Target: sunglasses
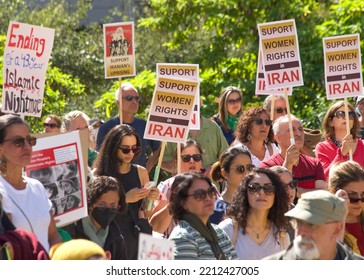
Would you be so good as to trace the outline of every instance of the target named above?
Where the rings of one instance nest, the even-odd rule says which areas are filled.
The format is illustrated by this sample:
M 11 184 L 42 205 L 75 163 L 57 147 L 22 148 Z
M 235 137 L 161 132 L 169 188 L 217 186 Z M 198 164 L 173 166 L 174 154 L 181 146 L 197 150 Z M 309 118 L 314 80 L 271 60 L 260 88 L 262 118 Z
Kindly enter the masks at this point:
M 210 187 L 208 190 L 199 189 L 194 191 L 193 194 L 188 194 L 187 197 L 192 196 L 193 196 L 195 200 L 200 201 L 201 201 L 205 200 L 208 195 L 211 198 L 215 198 L 216 194 L 216 191 L 214 187 Z
M 253 170 L 255 166 L 250 164 L 249 164 L 245 166 L 243 165 L 238 165 L 235 170 L 237 173 L 242 174 L 246 171 L 251 171 Z
M 271 195 L 275 193 L 275 187 L 272 185 L 266 185 L 262 186 L 257 183 L 253 183 L 248 186 L 248 191 L 252 194 L 259 194 L 262 189 L 264 193 L 266 195 Z
M 226 102 L 231 105 L 234 105 L 236 103 L 241 103 L 242 99 L 243 98 L 238 97 L 240 98 L 234 99 L 228 99 Z
M 121 147 L 117 147 L 122 151 L 123 154 L 129 154 L 131 150 L 134 154 L 135 154 L 139 153 L 141 150 L 141 148 L 137 146 L 131 146 L 133 147 L 125 146 L 119 146 Z
M 118 212 L 120 208 L 120 205 L 113 205 L 109 207 L 105 206 L 94 206 L 97 208 L 101 211 L 103 212 L 104 211 L 107 209 L 110 209 L 110 211 L 116 213 L 114 212 Z
M 338 118 L 339 119 L 345 119 L 345 111 L 336 111 L 334 115 L 334 117 Z M 349 113 L 348 111 L 349 119 L 354 120 L 355 118 L 355 114 L 357 113 L 353 112 L 350 111 Z
M 278 107 L 274 109 L 278 114 L 282 114 L 284 112 L 287 114 L 288 113 L 287 108 Z
M 28 136 L 25 138 L 18 136 L 20 137 L 16 137 L 9 139 L 4 140 L 4 142 L 7 141 L 11 141 L 12 144 L 17 147 L 24 147 L 25 143 L 25 141 L 31 146 L 35 146 L 37 141 L 37 138 L 30 136 Z
M 347 194 L 349 195 L 348 196 L 350 203 L 356 203 L 362 201 L 360 202 L 364 202 L 364 193 L 361 194 L 359 198 L 359 194 L 356 192 L 351 192 Z
M 182 161 L 185 162 L 190 162 L 191 158 L 192 158 L 194 162 L 200 162 L 202 160 L 202 156 L 201 154 L 197 154 L 189 155 L 185 154 L 187 155 L 181 155 Z
M 54 129 L 54 128 L 58 128 L 60 127 L 56 124 L 52 123 L 43 123 L 43 127 L 45 128 L 49 128 Z
M 298 181 L 296 180 L 292 180 L 292 181 L 287 184 L 286 183 L 286 188 L 296 189 L 298 185 Z
M 270 126 L 272 123 L 273 122 L 269 119 L 264 119 L 264 120 L 261 118 L 257 118 L 254 120 L 255 124 L 260 125 L 262 125 L 264 121 L 265 125 Z
M 140 97 L 138 96 L 129 95 L 121 97 L 128 101 L 132 101 L 134 98 L 137 103 L 140 99 Z

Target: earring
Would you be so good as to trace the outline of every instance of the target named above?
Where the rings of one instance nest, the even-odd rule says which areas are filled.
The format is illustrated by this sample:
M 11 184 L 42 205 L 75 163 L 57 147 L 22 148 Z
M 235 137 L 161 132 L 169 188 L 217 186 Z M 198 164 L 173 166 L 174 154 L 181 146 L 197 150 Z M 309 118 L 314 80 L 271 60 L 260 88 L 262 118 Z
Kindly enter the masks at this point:
M 7 161 L 5 157 L 1 157 L 0 160 L 0 174 L 2 177 L 6 177 L 7 169 Z
M 247 140 L 250 141 L 251 141 L 252 137 L 250 133 L 249 133 L 247 137 Z

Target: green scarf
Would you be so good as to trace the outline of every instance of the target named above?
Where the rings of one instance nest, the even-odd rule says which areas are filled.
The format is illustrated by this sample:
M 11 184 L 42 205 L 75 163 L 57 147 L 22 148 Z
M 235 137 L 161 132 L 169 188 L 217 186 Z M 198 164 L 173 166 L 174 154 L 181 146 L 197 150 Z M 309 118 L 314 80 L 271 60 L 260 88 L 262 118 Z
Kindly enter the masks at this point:
M 215 231 L 210 222 L 209 220 L 205 226 L 202 221 L 195 215 L 191 213 L 187 212 L 185 212 L 182 216 L 182 220 L 184 220 L 187 222 L 203 236 L 210 245 L 213 252 L 217 260 L 226 260 L 225 254 L 224 253 L 220 247 L 218 243 L 218 240 L 217 235 Z
M 233 131 L 235 131 L 237 126 L 238 118 L 239 120 L 239 115 L 235 116 L 237 117 L 231 116 L 229 113 L 227 119 L 227 124 L 229 128 Z

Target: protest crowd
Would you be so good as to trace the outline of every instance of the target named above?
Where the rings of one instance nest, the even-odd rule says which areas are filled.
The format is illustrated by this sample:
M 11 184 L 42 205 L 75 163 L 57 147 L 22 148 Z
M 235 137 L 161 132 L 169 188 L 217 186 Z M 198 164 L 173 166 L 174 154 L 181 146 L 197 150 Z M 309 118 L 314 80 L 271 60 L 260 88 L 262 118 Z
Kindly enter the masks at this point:
M 364 105 L 362 88 L 352 104 L 346 99 L 334 102 L 327 111 L 320 129 L 304 128 L 302 119 L 290 113 L 288 95 L 272 91 L 259 106 L 243 106 L 243 92 L 234 84 L 222 89 L 217 112 L 212 116 L 204 116 L 193 108 L 201 105 L 202 99 L 194 97 L 198 79 L 174 81 L 172 77 L 161 77 L 157 82 L 155 94 L 160 102 L 151 106 L 148 121 L 137 117 L 140 97 L 135 86 L 128 82 L 121 83 L 114 95 L 119 114 L 108 120 L 102 120 L 78 110 L 67 112 L 63 117 L 52 114 L 44 116 L 44 132 L 38 137 L 33 135 L 28 123 L 22 117 L 8 109 L 0 117 L 0 260 L 14 259 L 37 260 L 140 260 L 141 232 L 159 240 L 172 241 L 174 260 L 257 260 L 264 259 L 287 260 L 364 260 L 364 139 L 361 133 L 361 123 Z M 45 162 L 37 166 L 34 162 L 34 153 L 38 155 L 42 149 L 54 153 L 56 159 L 65 158 L 60 164 Z M 114 39 L 112 56 L 125 55 L 130 45 L 123 33 L 119 42 Z M 65 141 L 75 136 L 85 153 L 79 154 L 77 149 L 61 149 L 57 141 Z M 171 117 L 161 113 L 164 104 L 177 114 Z M 272 73 L 265 73 L 272 82 L 283 81 Z M 181 92 L 188 92 L 184 98 L 168 99 L 168 94 L 182 96 Z M 188 127 L 193 114 L 198 126 Z M 177 101 L 176 104 L 163 103 L 163 99 Z M 186 126 L 173 130 L 171 124 Z M 280 89 L 293 85 L 283 84 Z M 162 169 L 164 178 L 159 176 Z M 173 141 L 180 136 L 181 141 Z

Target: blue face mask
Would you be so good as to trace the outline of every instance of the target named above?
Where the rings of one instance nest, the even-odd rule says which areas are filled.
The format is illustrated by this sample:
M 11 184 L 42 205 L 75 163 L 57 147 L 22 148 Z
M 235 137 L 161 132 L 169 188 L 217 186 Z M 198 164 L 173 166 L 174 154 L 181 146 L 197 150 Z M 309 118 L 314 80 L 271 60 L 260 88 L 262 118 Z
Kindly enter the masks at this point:
M 110 224 L 114 219 L 118 213 L 118 212 L 113 211 L 112 212 L 110 208 L 98 207 L 94 207 L 91 213 L 92 216 L 99 225 L 104 229 L 108 226 L 110 225 Z

